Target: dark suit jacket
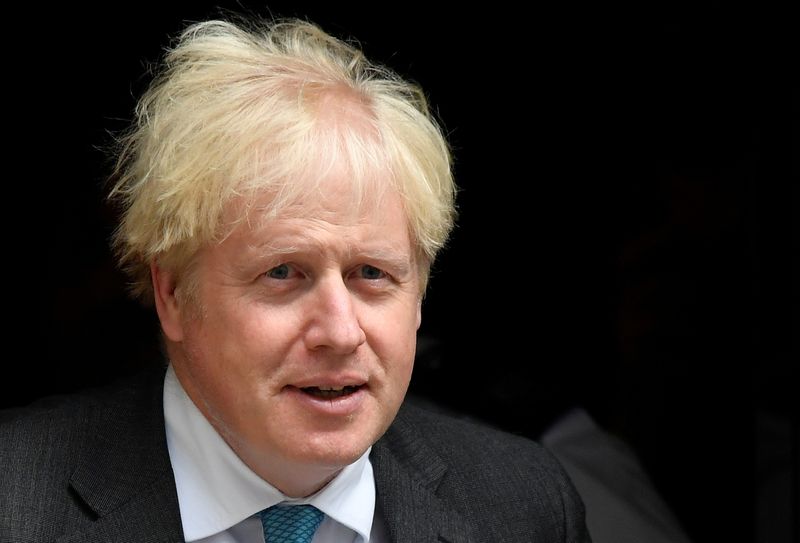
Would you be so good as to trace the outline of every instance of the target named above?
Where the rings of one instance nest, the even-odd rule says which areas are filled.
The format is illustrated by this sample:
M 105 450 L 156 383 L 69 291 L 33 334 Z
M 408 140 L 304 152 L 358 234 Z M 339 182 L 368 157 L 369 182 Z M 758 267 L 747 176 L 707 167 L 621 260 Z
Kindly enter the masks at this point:
M 122 543 L 183 542 L 177 495 L 166 443 L 162 402 L 163 372 L 119 386 L 40 402 L 25 409 L 0 412 L 0 543 L 84 543 L 105 542 Z M 385 435 L 374 445 L 371 457 L 377 486 L 377 506 L 394 543 L 463 542 L 587 543 L 583 506 L 565 472 L 550 454 L 531 441 L 406 405 Z

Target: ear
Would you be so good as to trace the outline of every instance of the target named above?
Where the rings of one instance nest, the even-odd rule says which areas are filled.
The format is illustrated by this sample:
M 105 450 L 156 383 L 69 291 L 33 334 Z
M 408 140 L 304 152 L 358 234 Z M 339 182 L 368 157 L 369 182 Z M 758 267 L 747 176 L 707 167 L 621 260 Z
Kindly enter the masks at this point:
M 178 300 L 175 294 L 176 286 L 176 282 L 174 274 L 163 269 L 158 266 L 157 262 L 153 261 L 150 265 L 152 285 L 153 285 L 155 305 L 162 329 L 167 338 L 174 342 L 180 342 L 183 338 L 183 334 L 181 314 L 182 309 Z
M 416 323 L 416 329 L 419 330 L 421 324 L 422 310 L 422 296 L 420 296 L 417 306 Z

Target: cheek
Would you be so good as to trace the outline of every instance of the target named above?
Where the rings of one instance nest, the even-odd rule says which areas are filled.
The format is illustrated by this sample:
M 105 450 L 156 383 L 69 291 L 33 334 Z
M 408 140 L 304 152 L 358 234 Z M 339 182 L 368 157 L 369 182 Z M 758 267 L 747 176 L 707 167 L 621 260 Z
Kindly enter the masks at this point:
M 265 351 L 277 351 L 296 334 L 298 324 L 294 313 L 271 310 L 257 303 L 243 303 L 234 306 L 220 307 L 216 310 L 205 312 L 202 325 L 197 327 L 193 339 L 199 344 L 204 346 L 207 351 L 214 352 L 226 360 L 236 360 L 249 353 L 252 356 L 263 357 Z
M 225 434 L 238 433 L 235 429 L 243 427 L 247 418 L 261 398 L 268 394 L 270 385 L 277 372 L 277 355 L 272 355 L 269 349 L 275 346 L 252 322 L 248 323 L 207 315 L 201 323 L 197 323 L 190 329 L 183 347 L 185 352 L 184 361 L 196 396 L 202 398 L 203 409 L 215 422 L 215 426 Z
M 393 358 L 389 359 L 385 369 L 389 386 L 389 394 L 391 398 L 390 402 L 393 406 L 393 410 L 396 412 L 405 397 L 410 383 L 414 365 L 416 343 L 414 335 L 409 340 L 396 346 Z
M 264 359 L 259 354 L 259 346 L 265 343 L 253 321 L 231 318 L 231 315 L 221 311 L 209 311 L 200 319 L 189 323 L 184 327 L 187 331 L 183 347 L 188 368 L 198 382 L 199 386 L 209 394 L 228 397 L 235 394 L 235 389 L 243 385 L 251 386 L 255 370 L 253 361 Z
M 417 331 L 415 319 L 407 317 L 403 319 L 391 318 L 381 319 L 379 326 L 367 332 L 372 347 L 378 357 L 385 364 L 385 371 L 393 376 L 398 381 L 406 381 L 410 378 L 416 349 L 416 335 Z

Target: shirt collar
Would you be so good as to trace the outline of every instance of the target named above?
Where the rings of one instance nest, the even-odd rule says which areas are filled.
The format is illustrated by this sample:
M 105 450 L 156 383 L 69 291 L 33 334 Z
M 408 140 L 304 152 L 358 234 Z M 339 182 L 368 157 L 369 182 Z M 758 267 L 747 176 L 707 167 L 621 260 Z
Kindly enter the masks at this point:
M 264 509 L 281 502 L 314 505 L 330 518 L 352 529 L 368 543 L 375 509 L 375 488 L 372 467 L 369 461 L 369 450 L 351 465 L 347 466 L 327 485 L 314 495 L 300 499 L 289 498 L 257 475 L 237 456 L 206 419 L 187 395 L 170 365 L 166 374 L 164 386 L 164 409 L 168 447 L 176 484 L 184 535 L 188 541 L 199 539 L 224 531 Z

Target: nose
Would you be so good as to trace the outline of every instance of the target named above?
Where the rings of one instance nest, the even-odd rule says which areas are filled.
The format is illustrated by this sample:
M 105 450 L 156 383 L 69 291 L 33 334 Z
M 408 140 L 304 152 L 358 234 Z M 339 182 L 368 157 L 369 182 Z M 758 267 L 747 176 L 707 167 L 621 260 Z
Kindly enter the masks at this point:
M 307 348 L 311 350 L 327 349 L 337 354 L 350 354 L 366 341 L 366 335 L 359 322 L 356 305 L 356 301 L 341 276 L 332 276 L 319 280 L 311 292 L 309 312 L 309 323 L 304 339 Z

